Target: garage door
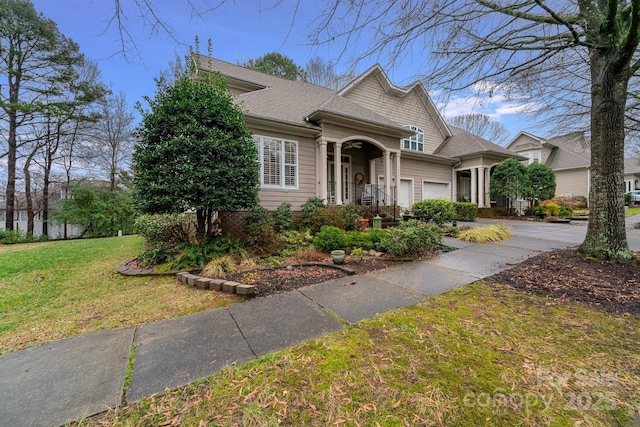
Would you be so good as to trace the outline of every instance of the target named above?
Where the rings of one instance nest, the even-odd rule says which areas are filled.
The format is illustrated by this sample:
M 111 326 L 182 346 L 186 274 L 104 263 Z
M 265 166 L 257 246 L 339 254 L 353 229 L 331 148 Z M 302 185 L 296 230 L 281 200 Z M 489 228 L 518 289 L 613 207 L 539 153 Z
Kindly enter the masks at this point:
M 444 198 L 450 200 L 450 192 L 448 183 L 423 182 L 423 192 L 422 194 L 423 200 L 427 199 L 431 199 Z

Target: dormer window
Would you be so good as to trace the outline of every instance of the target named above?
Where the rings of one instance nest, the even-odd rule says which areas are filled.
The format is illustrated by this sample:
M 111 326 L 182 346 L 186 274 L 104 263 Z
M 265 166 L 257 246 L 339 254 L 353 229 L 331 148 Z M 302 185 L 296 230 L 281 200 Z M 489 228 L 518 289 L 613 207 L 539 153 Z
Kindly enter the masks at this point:
M 424 131 L 416 126 L 408 125 L 404 127 L 415 132 L 415 134 L 409 137 L 403 139 L 403 149 L 415 151 L 424 152 Z

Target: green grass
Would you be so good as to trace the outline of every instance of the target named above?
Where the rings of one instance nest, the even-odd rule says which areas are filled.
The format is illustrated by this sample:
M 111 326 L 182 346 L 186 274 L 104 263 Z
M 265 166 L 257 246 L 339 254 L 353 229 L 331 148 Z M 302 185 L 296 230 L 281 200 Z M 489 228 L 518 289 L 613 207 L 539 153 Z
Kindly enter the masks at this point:
M 595 309 L 519 293 L 508 287 L 479 282 L 357 324 L 344 330 L 246 364 L 230 367 L 207 379 L 144 399 L 131 406 L 122 407 L 95 418 L 81 421 L 81 425 L 153 426 L 157 425 L 210 426 L 326 425 L 365 426 L 443 425 L 486 426 L 574 426 L 633 425 L 633 414 L 640 410 L 640 319 L 627 316 L 614 316 Z
M 168 318 L 229 303 L 236 299 L 217 293 L 197 290 L 176 284 L 174 278 L 125 277 L 117 273 L 117 265 L 133 258 L 143 250 L 143 240 L 136 235 L 110 238 L 62 241 L 14 245 L 0 245 L 0 354 L 55 340 L 69 337 L 93 331 L 135 325 L 146 322 Z
M 628 211 L 626 216 L 628 216 L 640 214 L 640 207 L 629 207 Z

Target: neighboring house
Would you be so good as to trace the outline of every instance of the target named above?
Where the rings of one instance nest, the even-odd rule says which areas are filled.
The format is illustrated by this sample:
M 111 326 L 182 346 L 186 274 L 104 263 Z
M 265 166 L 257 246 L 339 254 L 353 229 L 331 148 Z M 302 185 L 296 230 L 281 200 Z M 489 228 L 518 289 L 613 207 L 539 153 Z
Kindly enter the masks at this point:
M 585 196 L 588 200 L 591 178 L 590 164 L 591 159 L 590 136 L 584 136 L 584 132 L 577 132 L 551 138 L 547 140 L 535 136 L 525 132 L 521 132 L 507 145 L 508 149 L 525 157 L 528 164 L 536 162 L 545 163 L 553 169 L 556 175 L 556 196 L 572 197 L 577 196 Z M 624 168 L 625 192 L 640 189 L 640 157 L 624 159 Z
M 216 71 L 226 77 L 229 89 L 243 106 L 246 121 L 253 134 L 259 150 L 261 190 L 259 194 L 261 205 L 272 210 L 284 202 L 290 202 L 296 211 L 308 198 L 317 196 L 331 204 L 398 205 L 406 209 L 422 199 L 439 198 L 475 202 L 481 207 L 490 206 L 488 194 L 490 170 L 507 157 L 520 157 L 504 148 L 446 124 L 421 83 L 417 82 L 405 87 L 394 86 L 379 65 L 375 65 L 338 92 L 302 81 L 290 81 L 196 54 L 197 73 Z
M 14 230 L 19 230 L 26 233 L 28 221 L 26 203 L 26 198 L 24 193 L 17 192 L 15 199 L 14 222 Z M 49 220 L 48 223 L 48 236 L 52 238 L 75 237 L 81 236 L 82 229 L 76 226 L 71 225 L 59 224 Z M 43 219 L 42 215 L 43 207 L 43 201 L 42 192 L 40 191 L 33 196 L 34 224 L 34 236 L 36 237 L 41 235 L 43 231 Z M 49 193 L 49 199 L 48 208 L 50 217 L 55 210 L 62 202 L 66 197 L 66 190 L 64 185 L 56 184 L 51 186 Z M 5 230 L 6 214 L 6 196 L 3 188 L 0 196 L 0 229 Z
M 640 157 L 634 157 L 632 158 L 626 158 L 624 162 L 625 162 L 625 174 L 624 178 L 625 182 L 625 192 L 636 190 L 640 190 Z
M 525 132 L 521 132 L 507 145 L 508 149 L 525 157 L 527 164 L 540 162 L 548 165 L 554 170 L 556 177 L 556 196 L 573 197 L 578 196 L 589 197 L 590 179 L 590 159 L 591 155 L 590 144 L 590 137 L 585 136 L 583 132 L 576 132 L 546 140 Z

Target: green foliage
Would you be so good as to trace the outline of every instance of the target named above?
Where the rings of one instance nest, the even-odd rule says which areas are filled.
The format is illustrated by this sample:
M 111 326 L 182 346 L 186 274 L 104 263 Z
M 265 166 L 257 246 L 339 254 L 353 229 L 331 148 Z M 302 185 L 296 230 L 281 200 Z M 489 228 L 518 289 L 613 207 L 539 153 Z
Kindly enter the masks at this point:
M 301 227 L 311 229 L 311 223 L 318 210 L 319 210 L 325 207 L 324 200 L 318 197 L 310 197 L 301 207 L 302 216 L 301 221 Z
M 207 234 L 208 220 L 215 211 L 238 211 L 256 206 L 259 187 L 259 165 L 257 161 L 257 150 L 240 108 L 236 104 L 227 89 L 225 80 L 216 73 L 200 75 L 197 80 L 190 76 L 182 76 L 171 87 L 160 79 L 155 99 L 145 98 L 150 105 L 151 111 L 141 110 L 142 122 L 137 131 L 138 142 L 133 157 L 135 170 L 134 185 L 139 206 L 144 213 L 164 213 L 183 212 L 191 209 L 196 211 L 198 240 L 202 240 Z
M 238 240 L 224 237 L 220 237 L 211 240 L 205 244 L 190 242 L 181 243 L 176 247 L 181 251 L 178 256 L 167 263 L 166 268 L 170 270 L 173 269 L 183 269 L 193 267 L 198 267 L 203 268 L 212 258 L 241 252 L 240 245 Z
M 354 248 L 350 251 L 350 255 L 354 260 L 358 262 L 363 260 L 366 256 L 368 252 L 368 251 L 363 248 L 357 247 L 355 248 Z
M 631 205 L 632 203 L 632 195 L 628 193 L 625 193 L 624 196 L 624 201 L 625 205 Z
M 458 237 L 461 231 L 459 227 L 455 226 L 440 226 L 440 231 L 444 236 L 456 238 Z
M 306 74 L 303 68 L 299 66 L 290 58 L 278 52 L 270 52 L 254 60 L 253 59 L 241 64 L 243 67 L 248 68 L 268 74 L 290 80 L 306 80 Z
M 416 219 L 441 225 L 445 223 L 453 221 L 456 217 L 456 209 L 453 202 L 445 199 L 430 199 L 415 203 L 411 210 Z
M 74 187 L 71 192 L 71 198 L 64 200 L 61 206 L 52 214 L 52 219 L 60 223 L 66 223 L 76 225 L 83 228 L 82 237 L 105 237 L 117 235 L 118 230 L 122 230 L 126 234 L 133 230 L 134 205 L 128 192 L 119 190 L 112 192 L 107 188 L 86 184 L 81 184 Z
M 362 216 L 362 210 L 361 206 L 355 205 L 346 205 L 338 208 L 342 213 L 345 224 L 345 230 L 355 230 L 357 227 L 357 219 Z
M 530 184 L 527 171 L 527 167 L 517 160 L 513 158 L 509 158 L 504 160 L 496 166 L 490 180 L 490 194 L 502 196 L 508 199 L 509 207 L 511 209 L 511 201 L 517 197 L 526 197 L 530 191 Z
M 439 229 L 436 225 L 414 220 L 400 222 L 399 226 L 385 229 L 385 234 L 379 245 L 382 250 L 395 256 L 412 257 L 417 257 L 437 247 L 442 241 L 442 235 Z
M 11 244 L 28 243 L 34 240 L 19 229 L 13 230 L 0 229 L 0 243 L 5 244 Z
M 314 239 L 314 244 L 317 249 L 324 252 L 331 252 L 332 250 L 345 249 L 346 241 L 346 235 L 345 231 L 337 227 L 331 226 L 323 226 L 318 234 L 317 233 Z
M 531 201 L 542 200 L 546 200 L 554 197 L 556 188 L 555 174 L 552 168 L 546 164 L 538 163 L 531 163 L 527 168 L 527 172 L 528 174 L 530 187 L 527 196 Z
M 276 230 L 276 231 L 281 232 L 291 230 L 292 225 L 293 221 L 293 215 L 290 203 L 285 202 L 280 205 L 276 209 L 272 214 L 273 220 Z
M 173 250 L 178 244 L 185 243 L 189 241 L 195 226 L 192 216 L 185 214 L 157 214 L 155 215 L 142 215 L 136 218 L 134 225 L 135 232 L 142 236 L 145 242 L 145 250 L 140 256 L 147 264 L 152 265 L 160 264 L 170 258 L 173 254 Z
M 380 249 L 380 243 L 386 234 L 385 230 L 381 229 L 369 229 L 366 231 L 368 239 L 371 243 L 373 249 Z
M 281 247 L 273 218 L 267 209 L 260 206 L 254 206 L 245 218 L 243 229 L 245 236 L 243 240 L 243 246 L 250 251 L 257 254 L 276 253 Z
M 364 249 L 369 250 L 374 248 L 374 244 L 371 239 L 368 231 L 360 232 L 362 231 L 351 231 L 346 234 L 345 247 L 346 251 L 350 251 L 355 248 L 360 248 Z
M 476 203 L 462 202 L 454 202 L 454 207 L 456 212 L 455 219 L 465 221 L 474 221 L 477 217 L 478 211 L 478 207 Z
M 284 245 L 289 248 L 304 248 L 312 246 L 313 242 L 313 236 L 309 230 L 299 231 L 293 230 L 289 230 L 279 234 L 278 237 L 279 241 Z
M 333 226 L 344 230 L 346 225 L 342 209 L 334 206 L 327 206 L 317 207 L 315 200 L 310 206 L 306 212 L 304 210 L 305 206 L 303 204 L 303 212 L 302 227 L 309 229 L 314 233 L 316 233 L 324 226 Z
M 565 206 L 560 206 L 558 214 L 561 216 L 572 216 L 573 214 L 573 209 L 569 207 Z
M 560 214 L 560 206 L 556 203 L 550 201 L 546 201 L 540 204 L 540 205 L 544 210 L 545 213 L 550 216 L 556 216 Z

